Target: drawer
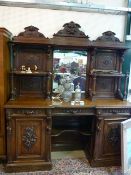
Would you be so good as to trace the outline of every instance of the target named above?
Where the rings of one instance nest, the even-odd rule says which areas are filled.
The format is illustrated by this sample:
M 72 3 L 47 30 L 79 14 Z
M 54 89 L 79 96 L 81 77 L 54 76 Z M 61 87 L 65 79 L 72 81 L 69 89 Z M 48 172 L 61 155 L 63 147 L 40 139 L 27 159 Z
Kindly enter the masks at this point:
M 131 109 L 129 108 L 124 108 L 126 107 L 122 108 L 108 108 L 102 107 L 104 108 L 96 108 L 96 114 L 99 115 L 106 115 L 104 114 L 109 115 L 118 115 L 116 114 L 121 115 L 130 115 L 131 113 Z
M 52 115 L 94 115 L 95 113 L 95 108 L 55 108 L 54 110 L 53 108 Z
M 46 116 L 47 112 L 45 109 L 37 109 L 27 108 L 29 109 L 25 108 L 20 108 L 22 109 L 18 108 L 15 108 L 11 109 L 6 109 L 6 115 L 9 116 Z

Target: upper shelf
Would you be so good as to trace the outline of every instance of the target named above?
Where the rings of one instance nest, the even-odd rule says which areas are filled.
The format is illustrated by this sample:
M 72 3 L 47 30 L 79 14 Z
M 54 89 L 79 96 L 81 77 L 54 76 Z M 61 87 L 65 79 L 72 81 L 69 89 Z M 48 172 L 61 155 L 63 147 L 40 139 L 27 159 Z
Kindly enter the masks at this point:
M 20 71 L 12 71 L 11 74 L 13 73 L 15 75 L 24 75 L 37 76 L 48 76 L 46 75 L 50 76 L 53 74 L 50 72 L 28 72 L 22 71 L 24 72 Z
M 92 69 L 89 74 L 89 75 L 94 76 L 98 76 L 111 77 L 119 77 L 126 76 L 120 72 L 113 70 L 104 70 L 96 69 Z
M 125 75 L 120 73 L 116 74 L 112 74 L 102 73 L 96 73 L 98 74 L 92 73 L 94 74 L 90 74 L 88 75 L 99 77 L 97 76 L 106 77 L 125 77 Z

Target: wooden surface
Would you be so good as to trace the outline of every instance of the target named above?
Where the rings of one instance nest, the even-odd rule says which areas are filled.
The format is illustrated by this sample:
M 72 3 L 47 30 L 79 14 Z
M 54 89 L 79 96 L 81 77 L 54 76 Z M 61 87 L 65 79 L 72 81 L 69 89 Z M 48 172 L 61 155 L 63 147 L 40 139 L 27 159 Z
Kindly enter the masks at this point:
M 5 108 L 53 108 L 57 107 L 62 108 L 89 108 L 94 107 L 98 108 L 100 107 L 105 108 L 116 107 L 122 108 L 126 108 L 131 107 L 131 103 L 129 102 L 116 99 L 98 99 L 94 101 L 92 101 L 88 99 L 83 99 L 84 103 L 84 105 L 71 105 L 71 103 L 70 102 L 66 102 L 62 101 L 62 103 L 58 102 L 58 101 L 46 99 L 47 100 L 40 98 L 28 98 L 22 97 L 24 98 L 19 98 L 15 100 L 11 100 L 6 103 Z

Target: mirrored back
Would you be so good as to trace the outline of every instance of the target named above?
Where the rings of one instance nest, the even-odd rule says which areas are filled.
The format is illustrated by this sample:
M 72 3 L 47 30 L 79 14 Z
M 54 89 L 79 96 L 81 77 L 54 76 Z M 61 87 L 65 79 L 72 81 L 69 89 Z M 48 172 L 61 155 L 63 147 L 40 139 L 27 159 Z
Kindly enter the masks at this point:
M 59 88 L 61 85 L 62 79 L 67 79 L 67 78 L 71 80 L 73 86 L 72 91 L 75 91 L 77 85 L 79 85 L 81 89 L 81 91 L 85 91 L 86 81 L 86 76 L 87 58 L 87 52 L 85 51 L 67 50 L 54 50 L 53 57 L 53 71 L 54 75 L 53 84 L 53 92 L 55 93 L 59 93 L 60 89 Z

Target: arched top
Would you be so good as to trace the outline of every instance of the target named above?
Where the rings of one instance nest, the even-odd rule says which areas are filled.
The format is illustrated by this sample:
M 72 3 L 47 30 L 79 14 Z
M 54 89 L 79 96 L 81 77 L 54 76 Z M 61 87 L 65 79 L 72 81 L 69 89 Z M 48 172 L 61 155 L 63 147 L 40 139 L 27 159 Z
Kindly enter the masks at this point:
M 80 28 L 82 27 L 78 24 L 72 21 L 68 23 L 66 23 L 63 25 L 64 29 L 60 30 L 55 34 L 52 36 L 66 37 L 70 37 L 83 38 L 87 38 L 88 39 L 89 38 L 87 34 L 87 37 L 84 32 L 79 30 L 79 28 Z
M 117 35 L 113 32 L 111 31 L 107 31 L 101 34 L 103 35 L 99 37 L 95 40 L 98 41 L 99 41 L 102 42 L 100 41 L 107 42 L 119 42 L 120 44 L 120 40 L 116 37 L 114 36 Z
M 20 32 L 17 37 L 23 37 L 36 38 L 45 38 L 45 36 L 37 30 L 40 30 L 38 28 L 31 25 L 32 26 L 25 27 L 24 29 L 25 31 L 24 32 Z
M 45 34 L 43 34 L 38 31 L 40 29 L 36 27 L 31 25 L 32 26 L 29 26 L 25 27 L 23 32 L 21 32 L 16 36 L 13 37 L 13 41 L 14 43 L 18 43 L 21 44 L 19 43 L 32 44 L 37 44 L 35 45 L 40 44 L 45 44 L 43 45 L 47 44 L 46 45 L 50 43 L 50 40 L 43 35 Z

